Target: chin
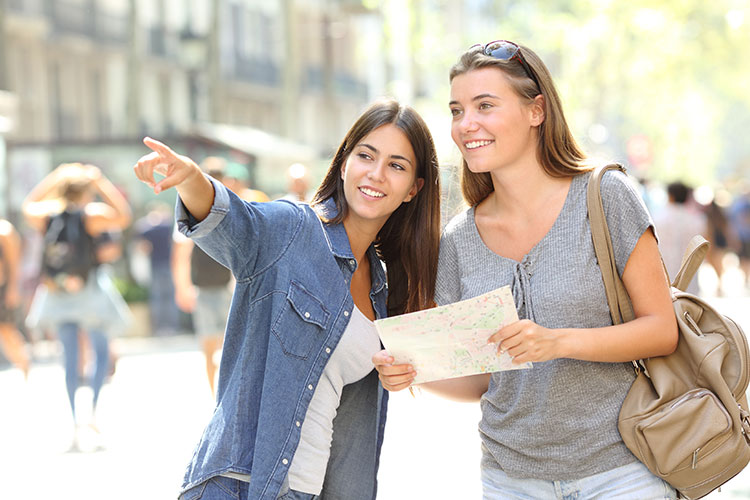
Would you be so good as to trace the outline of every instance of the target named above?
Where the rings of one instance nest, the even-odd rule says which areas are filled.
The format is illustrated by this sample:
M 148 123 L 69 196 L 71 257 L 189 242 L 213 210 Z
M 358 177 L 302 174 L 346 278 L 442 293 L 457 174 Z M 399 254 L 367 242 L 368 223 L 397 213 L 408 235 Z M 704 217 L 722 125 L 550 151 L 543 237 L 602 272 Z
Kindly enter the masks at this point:
M 489 173 L 494 169 L 492 166 L 488 165 L 483 162 L 466 162 L 469 171 L 476 174 L 485 173 Z

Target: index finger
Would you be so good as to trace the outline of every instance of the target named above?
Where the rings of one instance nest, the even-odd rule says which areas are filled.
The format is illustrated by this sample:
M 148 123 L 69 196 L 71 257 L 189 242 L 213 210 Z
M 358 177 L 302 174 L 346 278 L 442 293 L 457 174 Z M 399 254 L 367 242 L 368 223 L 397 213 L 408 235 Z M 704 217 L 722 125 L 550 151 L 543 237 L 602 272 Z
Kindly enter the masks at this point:
M 165 144 L 159 141 L 149 137 L 144 137 L 143 141 L 145 145 L 159 154 L 164 157 L 174 158 L 178 155 Z
M 500 343 L 504 340 L 511 337 L 515 334 L 515 325 L 519 322 L 516 321 L 507 325 L 506 325 L 499 330 L 488 338 L 488 343 Z

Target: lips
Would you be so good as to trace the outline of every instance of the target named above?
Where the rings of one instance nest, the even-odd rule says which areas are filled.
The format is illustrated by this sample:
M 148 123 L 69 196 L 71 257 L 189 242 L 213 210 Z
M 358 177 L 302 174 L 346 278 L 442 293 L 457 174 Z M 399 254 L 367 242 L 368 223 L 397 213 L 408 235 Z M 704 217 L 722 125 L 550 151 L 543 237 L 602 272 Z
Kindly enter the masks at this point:
M 493 143 L 495 141 L 489 140 L 473 140 L 475 141 L 466 142 L 465 144 L 465 148 L 469 150 L 471 150 L 486 146 Z
M 382 198 L 386 195 L 382 192 L 373 188 L 362 186 L 361 186 L 357 189 L 364 194 L 369 197 L 376 198 Z

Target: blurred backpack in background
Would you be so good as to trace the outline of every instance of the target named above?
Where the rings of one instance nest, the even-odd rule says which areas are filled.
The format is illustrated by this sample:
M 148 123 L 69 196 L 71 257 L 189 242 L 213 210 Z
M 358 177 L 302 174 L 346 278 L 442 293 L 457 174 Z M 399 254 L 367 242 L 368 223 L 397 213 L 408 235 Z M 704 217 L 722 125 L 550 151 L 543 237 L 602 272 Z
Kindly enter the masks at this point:
M 92 269 L 96 266 L 95 249 L 93 239 L 86 231 L 82 210 L 66 210 L 49 218 L 43 241 L 42 262 L 41 272 L 46 284 L 54 288 L 72 292 L 80 290 L 87 280 Z

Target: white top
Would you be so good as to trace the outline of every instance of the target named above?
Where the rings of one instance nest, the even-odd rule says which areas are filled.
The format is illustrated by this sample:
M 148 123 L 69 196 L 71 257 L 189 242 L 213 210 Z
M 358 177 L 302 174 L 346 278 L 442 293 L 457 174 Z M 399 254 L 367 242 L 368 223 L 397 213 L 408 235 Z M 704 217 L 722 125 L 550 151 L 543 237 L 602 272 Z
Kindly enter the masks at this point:
M 371 358 L 380 348 L 380 341 L 374 324 L 355 306 L 349 322 L 338 344 L 326 365 L 307 411 L 305 420 L 302 424 L 300 441 L 289 469 L 288 478 L 290 489 L 301 492 L 316 495 L 321 493 L 329 458 L 333 432 L 333 421 L 336 415 L 344 385 L 356 382 L 368 375 L 374 368 Z

